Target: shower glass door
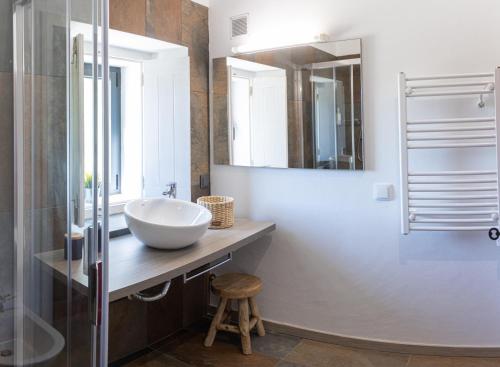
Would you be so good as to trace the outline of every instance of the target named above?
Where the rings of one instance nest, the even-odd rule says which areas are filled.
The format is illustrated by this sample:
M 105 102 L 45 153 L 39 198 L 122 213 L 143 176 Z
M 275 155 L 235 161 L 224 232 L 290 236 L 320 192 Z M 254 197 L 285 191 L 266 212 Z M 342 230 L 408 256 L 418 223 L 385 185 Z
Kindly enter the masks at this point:
M 13 241 L 12 245 L 12 289 L 8 303 L 0 301 L 0 317 L 11 321 L 5 323 L 11 327 L 10 337 L 0 339 L 0 365 L 45 366 L 103 366 L 107 364 L 107 304 L 108 254 L 107 196 L 109 192 L 109 153 L 108 83 L 103 82 L 109 79 L 107 56 L 108 0 L 9 0 L 12 47 L 11 63 L 12 67 L 12 169 L 3 180 L 12 182 Z M 84 150 L 83 121 L 83 69 L 84 57 L 90 57 L 94 90 L 92 98 L 94 129 L 91 137 L 93 150 L 89 152 Z M 92 42 L 85 44 L 74 29 L 75 21 L 90 28 L 94 36 Z M 85 154 L 93 156 L 92 171 L 85 176 L 83 164 Z M 86 186 L 90 195 L 85 196 Z
M 363 168 L 361 113 L 361 62 L 359 58 L 321 63 L 312 65 L 312 73 L 311 80 L 314 103 L 313 114 L 313 126 L 315 167 L 327 169 L 349 169 L 354 170 Z

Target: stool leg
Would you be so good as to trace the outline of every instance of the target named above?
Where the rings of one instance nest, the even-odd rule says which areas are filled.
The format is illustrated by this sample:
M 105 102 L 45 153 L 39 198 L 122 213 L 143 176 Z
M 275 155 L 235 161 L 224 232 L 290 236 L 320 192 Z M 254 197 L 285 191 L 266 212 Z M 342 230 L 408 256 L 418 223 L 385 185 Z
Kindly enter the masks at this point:
M 231 314 L 232 310 L 231 305 L 231 299 L 228 299 L 226 306 L 225 313 L 226 317 L 222 320 L 223 323 L 230 324 L 231 322 Z
M 253 317 L 257 318 L 256 328 L 257 330 L 258 335 L 262 337 L 266 335 L 265 329 L 262 321 L 259 309 L 256 302 L 255 297 L 254 299 L 253 297 L 249 299 L 251 312 L 253 316 Z
M 213 319 L 211 324 L 207 335 L 205 339 L 204 344 L 207 348 L 212 346 L 216 336 L 217 332 L 217 328 L 221 322 L 226 306 L 227 302 L 227 298 L 221 298 L 217 311 Z
M 247 355 L 252 354 L 251 341 L 249 326 L 249 308 L 248 299 L 239 299 L 239 327 L 241 335 L 241 339 L 243 354 Z

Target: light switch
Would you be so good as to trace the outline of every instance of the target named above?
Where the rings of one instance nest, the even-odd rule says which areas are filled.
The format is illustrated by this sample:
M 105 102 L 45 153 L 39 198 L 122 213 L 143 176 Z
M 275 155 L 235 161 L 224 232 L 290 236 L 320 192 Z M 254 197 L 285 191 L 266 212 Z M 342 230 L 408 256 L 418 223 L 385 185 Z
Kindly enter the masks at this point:
M 374 185 L 373 194 L 375 200 L 380 201 L 388 201 L 392 200 L 393 187 L 394 186 L 390 184 L 380 183 Z

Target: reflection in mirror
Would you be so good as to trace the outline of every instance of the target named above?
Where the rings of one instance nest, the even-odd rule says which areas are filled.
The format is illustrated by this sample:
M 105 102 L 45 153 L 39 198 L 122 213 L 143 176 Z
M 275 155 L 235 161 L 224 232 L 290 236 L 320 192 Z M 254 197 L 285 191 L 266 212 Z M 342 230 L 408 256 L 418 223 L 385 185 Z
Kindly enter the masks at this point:
M 213 118 L 214 160 L 215 164 L 259 167 L 362 170 L 364 166 L 363 148 L 361 68 L 361 40 L 319 43 L 247 54 L 213 60 Z

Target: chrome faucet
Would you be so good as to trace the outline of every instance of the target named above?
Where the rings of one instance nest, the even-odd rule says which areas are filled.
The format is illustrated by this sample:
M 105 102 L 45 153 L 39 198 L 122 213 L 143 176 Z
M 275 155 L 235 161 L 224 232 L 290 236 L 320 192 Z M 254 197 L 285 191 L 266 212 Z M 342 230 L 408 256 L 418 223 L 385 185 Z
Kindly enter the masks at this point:
M 162 193 L 162 195 L 167 197 L 170 198 L 176 199 L 177 195 L 177 184 L 174 182 L 173 182 L 166 184 L 167 190 Z

